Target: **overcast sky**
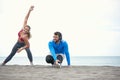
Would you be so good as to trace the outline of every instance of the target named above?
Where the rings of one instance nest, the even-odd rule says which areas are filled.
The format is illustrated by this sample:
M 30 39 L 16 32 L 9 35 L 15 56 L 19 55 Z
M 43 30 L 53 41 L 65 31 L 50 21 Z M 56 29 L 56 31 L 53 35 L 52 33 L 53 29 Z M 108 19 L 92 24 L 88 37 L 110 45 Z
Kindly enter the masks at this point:
M 31 49 L 33 56 L 43 56 L 49 54 L 48 43 L 53 37 L 53 33 L 56 31 L 61 31 L 63 35 L 63 39 L 67 41 L 69 46 L 69 51 L 72 57 L 73 56 L 120 56 L 120 0 L 0 0 L 0 56 L 8 56 L 11 51 L 12 48 L 16 42 L 18 38 L 18 35 L 17 35 L 23 24 L 24 18 L 30 6 L 33 5 L 35 6 L 34 10 L 32 11 L 28 21 L 28 25 L 30 25 L 32 29 L 31 30 L 32 37 L 30 40 Z M 17 53 L 16 56 L 26 56 L 25 50 L 20 53 Z

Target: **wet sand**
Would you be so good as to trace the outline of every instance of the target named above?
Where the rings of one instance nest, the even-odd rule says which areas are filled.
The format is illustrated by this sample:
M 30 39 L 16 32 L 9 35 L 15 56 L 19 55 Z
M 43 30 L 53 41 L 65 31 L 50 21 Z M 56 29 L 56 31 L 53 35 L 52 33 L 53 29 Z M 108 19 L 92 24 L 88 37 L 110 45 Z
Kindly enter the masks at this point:
M 34 66 L 26 65 L 7 65 L 3 66 L 0 66 L 0 80 L 120 80 L 120 67 L 108 66 L 70 66 L 72 67 L 63 66 L 60 68 L 53 68 L 52 66 L 42 65 L 32 65 Z

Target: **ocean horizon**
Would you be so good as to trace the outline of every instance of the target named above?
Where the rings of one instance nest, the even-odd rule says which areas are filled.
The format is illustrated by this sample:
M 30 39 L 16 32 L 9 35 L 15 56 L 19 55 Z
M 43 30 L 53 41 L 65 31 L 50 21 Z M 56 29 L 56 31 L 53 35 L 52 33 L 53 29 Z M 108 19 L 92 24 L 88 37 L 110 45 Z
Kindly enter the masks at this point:
M 71 56 L 71 65 L 74 66 L 120 66 L 120 56 Z M 7 65 L 29 65 L 29 61 L 27 57 L 18 57 L 14 56 L 11 60 L 11 61 L 8 62 Z M 43 57 L 33 57 L 33 61 L 34 65 L 49 65 L 51 64 L 47 64 L 45 60 L 45 56 L 41 56 Z M 6 57 L 0 57 L 0 63 L 2 63 Z M 62 65 L 67 65 L 66 59 L 66 57 L 63 61 Z

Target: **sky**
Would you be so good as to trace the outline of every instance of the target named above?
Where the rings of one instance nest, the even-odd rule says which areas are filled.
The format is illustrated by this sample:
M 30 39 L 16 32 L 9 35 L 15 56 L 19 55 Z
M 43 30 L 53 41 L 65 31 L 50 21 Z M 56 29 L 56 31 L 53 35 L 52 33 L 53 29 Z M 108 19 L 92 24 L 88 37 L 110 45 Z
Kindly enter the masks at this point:
M 63 40 L 67 41 L 67 42 L 69 46 L 69 51 L 71 56 L 120 56 L 120 0 L 0 0 L 0 52 L 0 56 L 8 56 L 10 53 L 14 45 L 17 41 L 18 37 L 18 33 L 21 29 L 23 24 L 24 18 L 26 15 L 28 11 L 30 6 L 33 5 L 35 6 L 34 10 L 31 13 L 27 24 L 31 26 L 31 30 L 32 38 L 28 41 L 30 41 L 30 48 L 33 55 L 34 56 L 44 56 L 48 54 L 49 54 L 48 43 L 53 37 L 53 33 L 56 31 L 60 31 L 63 35 Z M 26 52 L 22 51 L 21 53 L 17 53 L 16 56 L 26 56 Z

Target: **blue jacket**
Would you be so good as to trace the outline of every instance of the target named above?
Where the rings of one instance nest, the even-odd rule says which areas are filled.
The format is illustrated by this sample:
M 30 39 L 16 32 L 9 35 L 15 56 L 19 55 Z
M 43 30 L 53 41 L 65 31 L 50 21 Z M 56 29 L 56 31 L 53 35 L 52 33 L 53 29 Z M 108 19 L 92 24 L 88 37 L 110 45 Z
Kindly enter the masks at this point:
M 61 40 L 59 44 L 56 44 L 53 40 L 48 43 L 49 49 L 55 61 L 56 59 L 57 61 L 57 57 L 56 54 L 63 53 L 61 54 L 65 54 L 67 60 L 67 64 L 70 65 L 70 57 L 68 49 L 68 45 L 66 41 Z

